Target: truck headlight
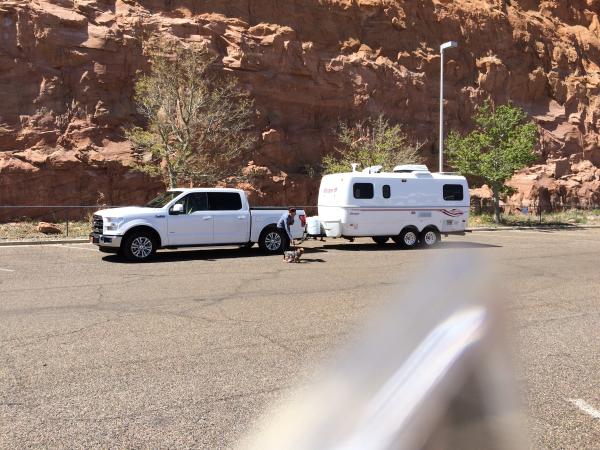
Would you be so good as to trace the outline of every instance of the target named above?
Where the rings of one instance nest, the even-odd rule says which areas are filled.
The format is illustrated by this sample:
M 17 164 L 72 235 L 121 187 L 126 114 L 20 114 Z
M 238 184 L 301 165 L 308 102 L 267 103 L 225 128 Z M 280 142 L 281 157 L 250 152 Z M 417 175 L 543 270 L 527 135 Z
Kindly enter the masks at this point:
M 109 231 L 114 231 L 118 229 L 120 225 L 124 222 L 124 218 L 108 217 L 104 220 L 106 220 L 106 229 Z

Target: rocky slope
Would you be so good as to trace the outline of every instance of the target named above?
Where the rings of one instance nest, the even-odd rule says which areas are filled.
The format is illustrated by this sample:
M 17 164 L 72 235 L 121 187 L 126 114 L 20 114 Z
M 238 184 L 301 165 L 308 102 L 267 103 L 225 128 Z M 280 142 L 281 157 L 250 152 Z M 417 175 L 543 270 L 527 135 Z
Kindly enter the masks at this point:
M 258 146 L 247 158 L 248 189 L 256 202 L 314 204 L 318 179 L 309 176 L 332 145 L 332 132 L 337 122 L 382 113 L 403 124 L 412 138 L 426 143 L 422 152 L 432 166 L 436 163 L 439 74 L 438 44 L 450 39 L 459 40 L 460 48 L 447 52 L 447 129 L 468 130 L 473 109 L 487 97 L 502 103 L 509 99 L 526 109 L 540 126 L 539 163 L 514 177 L 512 184 L 518 191 L 510 201 L 600 203 L 600 152 L 599 145 L 600 107 L 600 0 L 237 0 L 4 0 L 0 5 L 0 204 L 122 204 L 143 201 L 161 187 L 159 182 L 130 170 L 130 147 L 123 135 L 123 127 L 137 120 L 131 97 L 136 72 L 148 68 L 141 51 L 141 40 L 155 31 L 187 41 L 205 41 L 219 57 L 225 70 L 233 71 L 256 99 Z

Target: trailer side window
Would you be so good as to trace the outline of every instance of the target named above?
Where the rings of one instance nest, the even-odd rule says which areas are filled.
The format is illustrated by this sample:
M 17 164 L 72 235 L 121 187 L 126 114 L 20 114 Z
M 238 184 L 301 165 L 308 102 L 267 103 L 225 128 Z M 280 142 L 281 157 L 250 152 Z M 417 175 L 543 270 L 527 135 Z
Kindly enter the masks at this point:
M 459 201 L 463 200 L 463 186 L 459 184 L 444 184 L 443 187 L 443 197 L 445 201 Z
M 354 199 L 372 199 L 374 196 L 374 187 L 372 183 L 354 183 L 353 188 Z
M 389 199 L 391 196 L 391 189 L 389 185 L 383 185 L 382 192 L 383 196 L 385 199 Z

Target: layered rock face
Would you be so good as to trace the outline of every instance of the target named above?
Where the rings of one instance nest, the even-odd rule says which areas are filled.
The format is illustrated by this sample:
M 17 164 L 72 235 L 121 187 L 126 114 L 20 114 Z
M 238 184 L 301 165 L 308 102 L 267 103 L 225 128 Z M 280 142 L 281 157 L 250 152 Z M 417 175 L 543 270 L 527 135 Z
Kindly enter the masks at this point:
M 600 1 L 596 0 L 280 0 L 5 0 L 0 6 L 0 204 L 125 204 L 142 202 L 161 189 L 161 182 L 131 170 L 131 150 L 122 129 L 138 121 L 132 97 L 135 74 L 149 68 L 142 51 L 142 41 L 155 32 L 185 41 L 206 42 L 222 64 L 222 70 L 233 72 L 255 99 L 258 144 L 247 160 L 245 189 L 251 193 L 254 203 L 315 205 L 318 177 L 312 176 L 323 155 L 333 149 L 336 123 L 381 114 L 403 125 L 412 139 L 424 143 L 423 155 L 433 168 L 436 163 L 439 78 L 439 44 L 454 38 L 460 45 L 446 54 L 446 129 L 469 130 L 473 110 L 487 97 L 496 102 L 512 101 L 529 112 L 540 126 L 539 163 L 515 176 L 511 183 L 518 189 L 511 201 L 600 203 L 599 94 L 600 88 Z

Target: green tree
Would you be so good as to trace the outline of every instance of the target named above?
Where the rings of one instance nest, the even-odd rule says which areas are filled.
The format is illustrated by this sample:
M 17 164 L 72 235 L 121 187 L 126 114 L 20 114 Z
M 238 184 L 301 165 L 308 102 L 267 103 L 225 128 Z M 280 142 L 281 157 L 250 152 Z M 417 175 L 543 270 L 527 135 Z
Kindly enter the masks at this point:
M 146 121 L 145 127 L 134 127 L 126 133 L 135 148 L 138 169 L 154 175 L 161 175 L 169 188 L 183 182 L 213 184 L 237 172 L 235 162 L 247 150 L 254 146 L 255 136 L 249 131 L 253 123 L 253 103 L 246 93 L 241 91 L 234 80 L 216 69 L 213 58 L 204 46 L 179 44 L 172 42 L 151 41 L 145 50 L 149 56 L 151 68 L 149 73 L 140 77 L 135 84 L 135 100 L 138 111 Z
M 534 147 L 537 137 L 537 130 L 536 126 L 522 109 L 511 104 L 502 105 L 494 109 L 487 101 L 483 106 L 479 108 L 474 117 L 475 129 L 464 136 L 452 131 L 447 140 L 447 152 L 450 164 L 464 175 L 478 177 L 482 179 L 489 185 L 493 192 L 494 199 L 495 223 L 500 222 L 500 196 L 506 189 L 505 182 L 512 177 L 515 172 L 533 163 L 536 158 Z
M 410 146 L 406 136 L 400 125 L 391 126 L 386 118 L 380 115 L 376 118 L 370 118 L 351 127 L 341 122 L 337 134 L 338 145 L 333 153 L 325 156 L 322 161 L 325 173 L 332 173 L 349 172 L 352 163 L 357 163 L 364 167 L 382 165 L 384 170 L 391 170 L 394 166 L 401 164 L 420 163 L 421 159 L 418 153 L 420 146 Z

